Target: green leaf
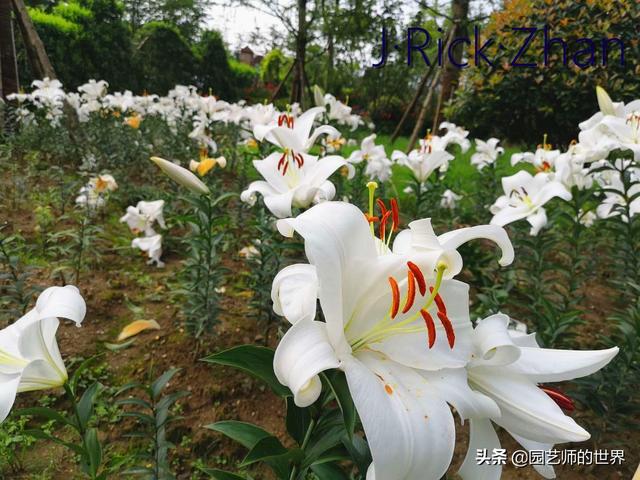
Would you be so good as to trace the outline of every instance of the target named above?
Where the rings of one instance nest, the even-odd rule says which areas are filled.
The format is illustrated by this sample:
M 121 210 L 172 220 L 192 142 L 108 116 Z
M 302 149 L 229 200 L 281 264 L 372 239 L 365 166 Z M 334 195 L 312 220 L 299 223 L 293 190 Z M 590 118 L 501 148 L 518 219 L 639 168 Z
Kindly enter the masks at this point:
M 332 370 L 334 371 L 325 372 L 324 376 L 334 395 L 342 413 L 345 429 L 350 438 L 352 437 L 356 426 L 357 414 L 354 403 L 352 399 L 344 373 L 338 370 Z
M 130 339 L 122 343 L 116 344 L 106 342 L 102 345 L 109 350 L 114 352 L 125 349 L 132 345 L 135 341 L 135 337 Z
M 180 369 L 176 368 L 171 368 L 165 372 L 156 380 L 155 380 L 151 386 L 152 395 L 154 400 L 157 400 L 162 392 L 166 385 L 176 373 L 178 373 Z
M 274 436 L 268 436 L 258 441 L 245 457 L 239 466 L 244 467 L 259 461 L 266 461 L 274 458 L 275 457 L 280 457 L 288 454 L 289 450 L 281 444 L 281 442 Z
M 102 449 L 98 437 L 96 428 L 92 428 L 87 430 L 84 437 L 87 451 L 88 468 L 92 477 L 96 476 L 102 462 Z
M 32 429 L 34 430 L 25 430 L 24 434 L 38 439 L 42 439 L 46 440 L 62 445 L 68 449 L 79 455 L 83 455 L 84 451 L 81 447 L 72 443 L 64 441 L 45 432 L 41 430 Z
M 89 358 L 83 361 L 74 372 L 68 382 L 68 386 L 74 395 L 76 391 L 77 384 L 83 372 L 87 369 L 90 364 L 98 358 L 105 354 L 104 353 L 100 353 Z
M 296 405 L 292 397 L 287 397 L 287 406 L 286 427 L 288 432 L 300 446 L 303 443 L 306 433 L 311 422 L 311 415 L 308 408 L 301 408 Z
M 322 480 L 328 479 L 335 480 L 349 480 L 350 476 L 345 473 L 338 465 L 331 463 L 323 463 L 319 464 L 315 464 L 311 466 L 311 470 Z
M 252 424 L 238 421 L 221 421 L 204 427 L 221 433 L 244 446 L 245 448 L 252 449 L 259 441 L 272 435 L 261 428 Z
M 354 435 L 351 439 L 345 435 L 341 441 L 349 453 L 355 464 L 357 465 L 360 472 L 364 477 L 372 460 L 371 454 L 367 443 L 363 438 L 358 435 Z
M 93 409 L 96 397 L 99 393 L 99 390 L 101 386 L 99 382 L 95 382 L 87 388 L 77 405 L 77 413 L 80 424 L 80 428 L 84 430 L 89 420 L 93 413 Z
M 308 446 L 305 450 L 306 457 L 305 464 L 309 465 L 313 463 L 328 450 L 340 444 L 343 437 L 347 437 L 344 426 L 341 413 L 336 409 L 321 417 L 314 430 Z
M 74 426 L 75 424 L 66 417 L 54 410 L 50 408 L 44 407 L 34 407 L 30 408 L 26 408 L 17 410 L 16 409 L 15 414 L 23 416 L 37 416 L 46 418 L 46 419 L 55 421 L 64 425 Z
M 240 369 L 266 382 L 275 393 L 282 397 L 291 396 L 290 390 L 279 383 L 273 371 L 273 365 L 274 351 L 269 348 L 251 345 L 244 345 L 236 347 L 205 357 L 203 361 L 216 364 L 230 366 Z
M 204 467 L 199 467 L 199 470 L 208 475 L 212 478 L 216 480 L 246 480 L 246 477 L 244 477 L 228 472 L 222 470 Z

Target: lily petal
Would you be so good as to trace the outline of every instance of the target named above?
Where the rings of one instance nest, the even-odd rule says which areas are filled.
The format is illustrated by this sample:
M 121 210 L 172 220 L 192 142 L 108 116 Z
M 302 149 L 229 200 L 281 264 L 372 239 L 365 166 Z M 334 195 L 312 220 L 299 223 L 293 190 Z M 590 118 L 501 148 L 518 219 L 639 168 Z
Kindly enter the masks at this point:
M 318 280 L 315 266 L 307 264 L 295 264 L 286 267 L 277 274 L 273 281 L 271 293 L 271 297 L 273 302 L 273 308 L 276 314 L 283 316 L 292 324 L 306 320 L 310 321 L 315 319 L 317 303 Z
M 463 480 L 500 480 L 502 469 L 502 465 L 478 464 L 476 458 L 477 450 L 487 450 L 487 453 L 500 448 L 500 442 L 490 420 L 486 419 L 473 419 L 470 423 L 470 438 L 469 445 L 465 459 L 458 473 Z

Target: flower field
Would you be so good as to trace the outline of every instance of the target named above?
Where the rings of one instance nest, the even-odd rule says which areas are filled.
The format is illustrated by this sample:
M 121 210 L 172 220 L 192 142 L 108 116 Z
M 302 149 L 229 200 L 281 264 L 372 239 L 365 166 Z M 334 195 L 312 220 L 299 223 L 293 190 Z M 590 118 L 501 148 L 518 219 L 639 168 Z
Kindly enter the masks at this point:
M 187 86 L 177 86 L 163 96 L 111 91 L 107 82 L 92 80 L 74 90 L 46 77 L 0 104 L 6 124 L 0 144 L 0 478 L 87 478 L 353 480 L 528 479 L 631 479 L 639 463 L 640 365 L 640 100 L 622 103 L 599 87 L 593 95 L 593 115 L 575 126 L 576 137 L 566 148 L 556 147 L 552 130 L 530 151 L 497 138 L 475 138 L 462 126 L 445 121 L 413 144 L 404 136 L 392 141 L 345 102 L 315 86 L 312 106 L 224 101 Z M 589 451 L 592 461 L 569 461 L 567 451 Z M 509 455 L 521 450 L 529 460 L 521 468 Z M 510 457 L 508 462 L 495 461 L 502 450 Z

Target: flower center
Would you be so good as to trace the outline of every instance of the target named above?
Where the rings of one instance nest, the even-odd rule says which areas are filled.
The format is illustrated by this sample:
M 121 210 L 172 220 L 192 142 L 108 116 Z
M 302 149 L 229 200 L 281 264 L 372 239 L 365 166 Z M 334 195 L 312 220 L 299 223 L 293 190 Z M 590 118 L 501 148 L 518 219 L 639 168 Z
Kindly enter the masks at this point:
M 289 168 L 289 164 L 297 165 L 298 169 L 302 168 L 304 164 L 304 157 L 300 154 L 296 153 L 292 150 L 285 148 L 283 153 L 279 160 L 277 167 L 278 171 L 281 171 L 282 176 L 286 176 L 287 172 Z
M 429 294 L 427 298 L 427 284 L 424 274 L 417 265 L 409 261 L 407 264 L 406 293 L 401 302 L 400 285 L 394 276 L 387 277 L 391 291 L 391 306 L 386 316 L 360 337 L 350 343 L 354 352 L 372 343 L 377 343 L 393 335 L 419 333 L 426 329 L 428 349 L 433 348 L 436 340 L 436 329 L 435 322 L 429 310 L 435 302 L 437 310 L 437 316 L 445 331 L 450 349 L 455 346 L 455 333 L 452 323 L 448 317 L 446 306 L 439 292 L 444 272 L 447 268 L 444 263 L 439 264 L 436 270 L 435 286 L 429 287 Z M 397 321 L 398 314 L 407 314 L 416 303 L 417 293 L 426 300 L 422 307 L 417 312 L 405 319 Z M 414 323 L 421 317 L 425 325 Z M 349 322 L 344 330 L 349 328 Z

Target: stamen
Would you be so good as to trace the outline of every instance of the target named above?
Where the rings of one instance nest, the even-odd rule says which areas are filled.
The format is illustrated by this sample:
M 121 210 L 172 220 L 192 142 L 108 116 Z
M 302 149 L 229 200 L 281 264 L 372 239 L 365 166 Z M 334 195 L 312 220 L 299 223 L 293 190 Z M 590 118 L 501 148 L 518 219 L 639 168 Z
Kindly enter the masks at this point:
M 439 312 L 440 311 L 447 315 L 447 311 L 446 306 L 440 294 L 438 293 L 437 293 L 434 298 L 436 304 Z M 430 292 L 433 293 L 433 287 L 430 287 Z
M 397 230 L 399 226 L 399 211 L 397 201 L 394 197 L 390 200 L 392 215 L 392 222 L 393 220 L 392 229 L 393 231 Z
M 383 216 L 387 213 L 387 209 L 383 201 L 379 198 L 377 200 L 376 198 L 376 203 L 379 208 L 381 211 L 381 216 Z
M 369 217 L 372 218 L 374 217 L 374 199 L 375 191 L 378 186 L 376 182 L 371 181 L 366 184 L 369 192 Z M 375 236 L 375 232 L 373 224 L 374 223 L 370 223 L 371 234 Z
M 402 311 L 403 314 L 407 313 L 413 305 L 415 300 L 415 291 L 416 293 L 415 285 L 416 281 L 413 272 L 409 269 L 408 276 L 408 283 L 407 298 L 404 307 Z
M 539 386 L 539 388 L 551 398 L 558 406 L 564 410 L 571 412 L 575 410 L 575 405 L 571 398 L 567 396 L 559 390 L 555 388 L 546 386 Z
M 285 163 L 287 155 L 286 151 L 285 151 L 280 158 L 278 163 L 277 168 L 279 171 L 284 165 L 284 161 Z
M 371 216 L 366 213 L 364 215 L 368 222 L 368 223 L 372 224 L 379 221 L 379 217 L 375 216 Z
M 286 175 L 287 170 L 288 170 L 289 163 L 287 160 L 285 163 L 284 161 L 284 166 L 282 174 L 283 176 Z
M 420 312 L 425 322 L 428 334 L 428 344 L 429 348 L 432 348 L 435 342 L 436 337 L 436 333 L 434 321 L 432 317 L 428 311 L 423 308 Z
M 447 337 L 448 343 L 451 349 L 455 346 L 455 332 L 453 328 L 452 324 L 450 320 L 444 312 L 438 310 L 437 315 L 441 322 L 445 330 Z
M 396 317 L 398 313 L 399 309 L 400 297 L 399 287 L 397 281 L 393 277 L 389 277 L 388 280 L 391 287 L 392 293 L 392 298 L 391 317 L 392 319 Z
M 391 213 L 390 211 L 386 211 L 382 217 L 380 222 L 379 229 L 379 234 L 380 240 L 385 241 L 386 231 L 386 225 Z
M 426 293 L 426 282 L 423 274 L 418 266 L 410 261 L 406 263 L 408 267 L 414 275 L 417 282 L 420 293 L 423 297 Z

